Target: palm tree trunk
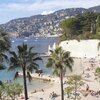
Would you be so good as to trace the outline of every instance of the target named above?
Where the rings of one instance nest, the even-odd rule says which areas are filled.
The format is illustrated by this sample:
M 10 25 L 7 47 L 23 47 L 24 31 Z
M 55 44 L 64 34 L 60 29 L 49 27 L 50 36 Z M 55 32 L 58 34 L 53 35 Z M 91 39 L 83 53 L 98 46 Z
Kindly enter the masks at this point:
M 23 76 L 24 84 L 24 88 L 25 100 L 28 100 L 28 96 L 27 89 L 26 78 L 26 74 L 25 67 L 23 67 Z
M 61 100 L 64 100 L 64 96 L 63 85 L 63 76 L 62 69 L 60 75 L 61 88 Z

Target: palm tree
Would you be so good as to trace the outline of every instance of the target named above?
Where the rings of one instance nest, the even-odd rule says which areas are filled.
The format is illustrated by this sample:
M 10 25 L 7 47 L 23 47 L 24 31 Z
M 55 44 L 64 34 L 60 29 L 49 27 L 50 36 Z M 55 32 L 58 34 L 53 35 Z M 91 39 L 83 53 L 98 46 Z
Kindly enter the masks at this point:
M 64 100 L 63 83 L 63 77 L 66 71 L 67 66 L 72 72 L 72 70 L 73 60 L 71 56 L 70 58 L 70 52 L 62 50 L 62 48 L 61 47 L 57 47 L 56 49 L 52 51 L 53 50 L 50 51 L 51 53 L 48 59 L 48 61 L 46 65 L 48 67 L 52 67 L 53 69 L 53 74 L 55 74 L 60 75 L 61 89 L 61 100 Z
M 11 54 L 10 62 L 10 65 L 9 70 L 14 70 L 20 68 L 21 68 L 23 73 L 23 82 L 24 86 L 25 100 L 28 100 L 27 85 L 26 80 L 26 76 L 29 80 L 29 83 L 32 79 L 31 74 L 34 69 L 35 69 L 36 71 L 39 65 L 37 63 L 38 60 L 42 60 L 38 55 L 37 53 L 32 52 L 33 47 L 29 47 L 29 49 L 26 43 L 25 45 L 24 42 L 22 45 L 18 45 L 17 48 L 17 53 L 13 51 L 9 53 Z M 18 77 L 18 70 L 15 75 L 14 79 Z
M 5 53 L 10 49 L 11 45 L 11 44 L 7 35 L 3 30 L 0 30 L 0 70 L 4 70 L 6 68 L 3 63 L 6 59 L 7 60 L 8 57 L 7 56 Z M 0 80 L 0 85 L 2 83 Z

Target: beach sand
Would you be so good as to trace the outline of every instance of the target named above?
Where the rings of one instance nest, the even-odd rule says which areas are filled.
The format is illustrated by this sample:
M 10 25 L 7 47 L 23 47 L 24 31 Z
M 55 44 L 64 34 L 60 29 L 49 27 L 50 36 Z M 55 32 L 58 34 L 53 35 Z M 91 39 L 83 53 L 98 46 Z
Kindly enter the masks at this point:
M 75 66 L 77 66 L 77 69 L 76 68 L 76 67 L 73 68 L 76 69 L 76 71 L 74 71 L 74 73 L 79 74 L 83 75 L 82 76 L 82 79 L 85 83 L 85 85 L 80 87 L 80 91 L 86 90 L 86 86 L 87 84 L 89 85 L 89 89 L 92 90 L 96 91 L 100 90 L 100 83 L 95 80 L 94 72 L 97 66 L 98 66 L 98 62 L 94 63 L 94 67 L 92 69 L 91 64 L 89 61 L 89 59 L 85 58 L 75 58 L 76 65 Z M 29 100 L 52 100 L 48 97 L 50 97 L 50 93 L 54 92 L 55 93 L 58 95 L 54 100 L 61 100 L 60 91 L 60 81 L 59 77 L 52 77 L 45 75 L 44 76 L 44 78 L 48 79 L 49 77 L 50 81 L 51 79 L 50 84 L 52 84 L 42 89 L 38 90 L 36 90 L 35 94 L 33 89 L 33 93 L 32 91 L 29 91 Z M 84 97 L 82 93 L 80 93 L 81 99 L 82 100 L 91 100 L 89 99 L 94 100 L 100 100 L 100 95 L 99 97 L 93 96 L 92 97 L 90 93 L 89 92 L 88 96 Z M 68 98 L 67 99 L 67 95 L 64 95 L 65 100 L 73 100 Z M 64 80 L 65 81 L 68 79 L 65 77 Z M 64 84 L 64 89 L 66 86 L 66 84 Z M 84 70 L 84 74 L 82 74 L 83 72 Z M 42 79 L 43 77 L 43 76 L 41 77 Z M 21 100 L 20 98 L 19 100 Z M 80 66 L 82 67 L 79 67 Z

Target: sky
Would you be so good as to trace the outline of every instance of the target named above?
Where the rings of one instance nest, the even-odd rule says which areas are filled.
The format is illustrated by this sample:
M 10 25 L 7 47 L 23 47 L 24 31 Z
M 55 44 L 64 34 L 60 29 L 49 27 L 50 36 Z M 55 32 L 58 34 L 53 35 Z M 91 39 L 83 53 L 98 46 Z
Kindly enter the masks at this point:
M 75 8 L 80 7 L 87 8 L 95 6 L 100 5 L 100 0 L 0 0 L 0 24 L 6 23 L 7 22 L 13 19 L 25 17 L 27 17 L 39 14 L 46 15 L 46 14 L 53 13 L 55 11 L 68 8 Z

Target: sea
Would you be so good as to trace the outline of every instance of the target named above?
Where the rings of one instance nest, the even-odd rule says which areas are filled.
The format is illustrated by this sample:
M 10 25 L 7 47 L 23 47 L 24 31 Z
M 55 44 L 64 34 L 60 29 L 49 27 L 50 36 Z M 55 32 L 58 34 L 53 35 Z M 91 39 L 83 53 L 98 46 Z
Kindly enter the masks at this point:
M 41 55 L 43 55 L 48 52 L 48 47 L 51 46 L 51 48 L 56 41 L 57 41 L 58 37 L 35 37 L 33 38 L 11 38 L 10 41 L 11 39 L 11 44 L 12 46 L 11 51 L 15 51 L 17 50 L 17 46 L 22 44 L 24 43 L 29 45 L 27 46 L 34 46 L 34 47 L 33 51 L 39 53 Z M 18 80 L 13 80 L 14 76 L 14 75 L 16 71 L 8 71 L 7 69 L 5 70 L 0 71 L 0 80 L 5 81 L 10 81 L 8 80 L 19 82 L 21 84 L 23 84 L 23 79 L 21 78 L 16 79 Z M 42 87 L 46 87 L 47 85 L 47 83 L 41 80 L 33 79 L 31 83 L 30 84 L 27 80 L 28 88 L 29 90 L 34 89 L 32 90 L 36 89 L 40 89 Z M 43 62 L 38 62 L 39 66 L 39 69 L 43 70 L 43 73 L 47 74 L 51 74 L 52 72 L 51 68 L 47 69 L 45 65 L 48 57 L 44 56 L 43 58 L 42 56 Z

